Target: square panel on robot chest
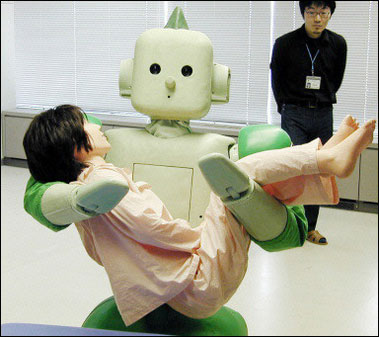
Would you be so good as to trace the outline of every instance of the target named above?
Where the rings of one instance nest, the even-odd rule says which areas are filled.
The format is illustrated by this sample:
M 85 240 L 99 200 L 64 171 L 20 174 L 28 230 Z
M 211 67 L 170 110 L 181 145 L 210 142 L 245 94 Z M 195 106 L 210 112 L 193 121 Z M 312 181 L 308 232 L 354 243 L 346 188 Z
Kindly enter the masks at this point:
M 179 137 L 166 139 L 153 136 L 145 130 L 124 128 L 108 130 L 106 135 L 112 146 L 111 151 L 107 154 L 106 161 L 110 162 L 119 167 L 128 167 L 132 172 L 133 181 L 145 181 L 151 185 L 152 189 L 165 204 L 174 218 L 182 218 L 190 222 L 192 226 L 196 226 L 202 222 L 205 209 L 209 202 L 210 190 L 198 167 L 198 161 L 203 155 L 214 152 L 222 153 L 227 156 L 229 147 L 235 143 L 234 139 L 216 134 L 198 134 L 194 133 Z

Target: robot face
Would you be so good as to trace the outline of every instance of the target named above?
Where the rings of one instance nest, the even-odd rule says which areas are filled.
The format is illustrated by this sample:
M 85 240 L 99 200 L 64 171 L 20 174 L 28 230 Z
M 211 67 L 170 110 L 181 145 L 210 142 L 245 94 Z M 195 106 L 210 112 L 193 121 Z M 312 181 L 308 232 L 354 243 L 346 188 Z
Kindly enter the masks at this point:
M 131 97 L 133 107 L 138 111 L 149 116 L 153 119 L 163 119 L 182 120 L 197 119 L 206 115 L 210 108 L 211 102 L 211 83 L 213 67 L 213 50 L 211 42 L 207 36 L 200 32 L 180 29 L 152 29 L 141 34 L 136 43 L 133 70 L 132 92 Z

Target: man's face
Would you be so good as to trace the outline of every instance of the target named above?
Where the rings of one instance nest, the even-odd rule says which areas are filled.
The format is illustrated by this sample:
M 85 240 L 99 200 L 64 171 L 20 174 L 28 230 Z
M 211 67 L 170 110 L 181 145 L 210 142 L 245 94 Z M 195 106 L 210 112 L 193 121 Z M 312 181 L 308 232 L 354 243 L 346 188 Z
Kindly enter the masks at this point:
M 306 7 L 304 12 L 305 26 L 306 31 L 309 37 L 314 38 L 319 38 L 323 32 L 326 28 L 331 16 L 331 11 L 329 7 L 319 7 L 313 4 L 309 7 Z

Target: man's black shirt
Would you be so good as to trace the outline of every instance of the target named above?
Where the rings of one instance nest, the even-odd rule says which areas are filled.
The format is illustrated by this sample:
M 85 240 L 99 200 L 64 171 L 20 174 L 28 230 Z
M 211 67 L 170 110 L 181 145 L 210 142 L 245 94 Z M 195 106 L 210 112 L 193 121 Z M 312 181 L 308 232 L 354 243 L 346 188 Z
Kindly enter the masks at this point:
M 341 36 L 329 30 L 325 29 L 319 39 L 313 39 L 308 36 L 305 29 L 305 24 L 298 29 L 282 36 L 277 39 L 274 45 L 270 67 L 272 72 L 272 87 L 275 99 L 277 103 L 279 113 L 284 103 L 291 104 L 311 102 L 326 104 L 331 104 L 336 103 L 336 94 L 342 82 L 346 64 L 347 47 L 345 39 Z M 318 49 L 319 51 L 314 63 L 314 76 L 321 76 L 321 86 L 319 90 L 305 89 L 306 76 L 312 76 L 312 63 L 307 48 L 307 44 L 313 59 Z

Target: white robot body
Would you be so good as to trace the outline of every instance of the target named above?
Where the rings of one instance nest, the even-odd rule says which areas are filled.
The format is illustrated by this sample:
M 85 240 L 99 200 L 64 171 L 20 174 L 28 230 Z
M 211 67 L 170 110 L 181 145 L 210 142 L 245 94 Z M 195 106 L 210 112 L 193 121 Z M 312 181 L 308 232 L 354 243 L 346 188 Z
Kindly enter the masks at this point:
M 189 133 L 182 136 L 171 138 L 162 138 L 152 135 L 145 130 L 126 128 L 109 130 L 105 133 L 113 148 L 107 155 L 106 160 L 118 167 L 125 167 L 131 170 L 134 181 L 144 181 L 150 184 L 153 190 L 165 204 L 173 217 L 185 219 L 193 226 L 197 226 L 202 222 L 205 209 L 209 202 L 210 188 L 200 171 L 198 164 L 200 158 L 207 154 L 216 152 L 228 156 L 229 148 L 236 143 L 233 138 L 211 133 Z

